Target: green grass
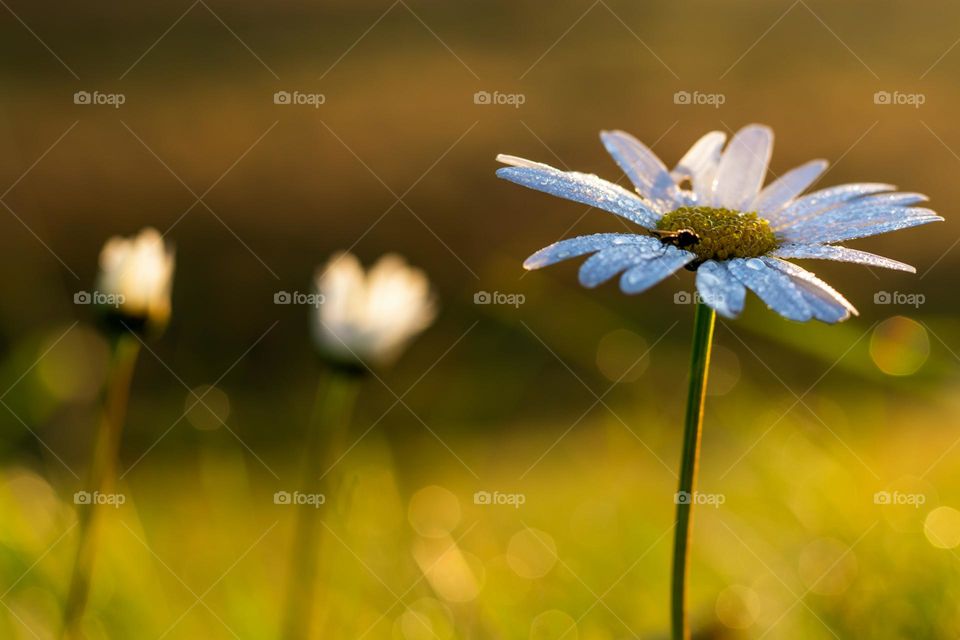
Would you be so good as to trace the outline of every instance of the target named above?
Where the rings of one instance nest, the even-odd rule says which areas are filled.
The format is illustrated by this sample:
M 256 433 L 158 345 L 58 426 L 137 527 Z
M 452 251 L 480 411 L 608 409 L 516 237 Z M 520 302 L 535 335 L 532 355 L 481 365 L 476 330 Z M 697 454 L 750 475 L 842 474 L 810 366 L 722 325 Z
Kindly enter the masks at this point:
M 668 582 L 675 482 L 669 470 L 679 453 L 679 428 L 659 414 L 673 408 L 617 406 L 617 412 L 653 452 L 604 409 L 593 413 L 530 469 L 568 424 L 517 424 L 488 438 L 476 435 L 447 440 L 479 480 L 429 435 L 415 432 L 395 456 L 376 429 L 346 460 L 347 488 L 323 507 L 329 532 L 321 541 L 323 558 L 316 613 L 327 638 L 560 638 L 573 620 L 578 639 L 664 638 L 668 627 Z M 903 476 L 922 473 L 953 441 L 949 429 L 930 421 L 907 422 L 894 410 L 868 425 L 856 418 L 866 396 L 841 402 L 820 394 L 805 400 L 820 418 L 798 406 L 777 422 L 792 396 L 762 392 L 742 382 L 728 395 L 708 399 L 700 491 L 724 495 L 724 504 L 696 508 L 691 585 L 691 615 L 700 637 L 838 638 L 954 638 L 960 622 L 952 610 L 960 584 L 954 551 L 933 548 L 922 525 L 931 509 L 955 501 L 960 484 L 944 465 L 935 467 L 926 481 L 907 482 Z M 282 480 L 275 479 L 240 447 L 206 444 L 184 457 L 155 456 L 129 475 L 122 489 L 131 498 L 119 509 L 109 509 L 87 624 L 91 638 L 271 638 L 278 632 L 295 509 L 273 503 L 274 490 L 293 487 L 296 451 L 278 452 L 269 460 Z M 0 482 L 0 569 L 7 591 L 0 615 L 0 636 L 9 637 L 51 637 L 66 585 L 75 539 L 72 485 L 51 487 L 35 470 L 7 464 Z M 884 489 L 923 493 L 926 503 L 920 507 L 875 505 L 873 493 Z M 522 492 L 522 506 L 473 504 L 474 491 Z M 439 554 L 454 543 L 459 553 Z

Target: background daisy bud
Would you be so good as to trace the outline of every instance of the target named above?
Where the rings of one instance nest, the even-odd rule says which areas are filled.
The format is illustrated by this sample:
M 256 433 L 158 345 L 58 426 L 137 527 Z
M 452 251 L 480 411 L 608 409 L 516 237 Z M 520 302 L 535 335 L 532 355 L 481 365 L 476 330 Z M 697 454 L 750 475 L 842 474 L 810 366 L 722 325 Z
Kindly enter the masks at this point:
M 160 233 L 155 228 L 146 228 L 133 238 L 112 237 L 105 244 L 99 257 L 100 269 L 97 286 L 101 299 L 107 301 L 101 305 L 109 321 L 123 324 L 125 328 L 140 331 L 158 332 L 165 328 L 171 312 L 171 291 L 175 261 L 173 249 L 168 247 Z
M 363 368 L 382 366 L 390 363 L 398 357 L 410 340 L 429 326 L 436 316 L 436 306 L 428 278 L 422 270 L 409 266 L 403 258 L 395 254 L 384 255 L 366 272 L 355 255 L 342 253 L 333 256 L 325 266 L 317 269 L 315 276 L 315 287 L 323 302 L 316 307 L 313 320 L 313 334 L 316 345 L 323 356 L 338 364 Z

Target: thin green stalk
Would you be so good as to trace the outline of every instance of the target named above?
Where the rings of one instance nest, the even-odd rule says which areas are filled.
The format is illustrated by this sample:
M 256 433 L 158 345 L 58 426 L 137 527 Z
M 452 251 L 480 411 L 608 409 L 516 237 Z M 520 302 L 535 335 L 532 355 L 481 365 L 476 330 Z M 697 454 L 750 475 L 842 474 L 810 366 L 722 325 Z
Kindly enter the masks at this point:
M 699 459 L 704 401 L 715 319 L 715 311 L 703 304 L 698 302 L 695 313 L 689 385 L 678 492 L 676 496 L 677 509 L 672 578 L 671 603 L 672 640 L 687 640 L 690 636 L 686 606 L 686 588 L 689 572 L 689 562 L 693 503 Z
M 102 412 L 94 446 L 85 489 L 90 499 L 86 504 L 78 504 L 79 538 L 71 580 L 64 610 L 62 638 L 82 638 L 81 629 L 82 617 L 86 606 L 95 559 L 99 533 L 99 519 L 97 515 L 101 508 L 97 503 L 96 495 L 110 493 L 114 482 L 118 452 L 124 423 L 131 382 L 140 345 L 135 336 L 125 333 L 114 337 L 112 358 L 104 391 Z
M 320 385 L 306 441 L 301 489 L 304 494 L 323 494 L 327 500 L 335 497 L 339 475 L 334 469 L 345 448 L 344 444 L 359 385 L 357 373 L 332 371 L 325 383 Z M 322 534 L 318 526 L 321 522 L 320 509 L 312 504 L 299 504 L 297 508 L 295 535 L 292 548 L 290 576 L 287 594 L 287 607 L 283 635 L 286 640 L 307 640 L 311 635 L 315 578 Z

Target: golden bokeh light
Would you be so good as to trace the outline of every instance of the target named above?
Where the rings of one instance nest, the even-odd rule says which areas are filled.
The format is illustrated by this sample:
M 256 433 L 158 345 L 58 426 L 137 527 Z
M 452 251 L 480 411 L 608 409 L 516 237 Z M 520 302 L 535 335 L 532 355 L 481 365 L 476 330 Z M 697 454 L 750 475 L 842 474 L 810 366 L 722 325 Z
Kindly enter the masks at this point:
M 422 536 L 432 538 L 442 538 L 448 536 L 456 527 L 459 523 L 461 518 L 461 507 L 458 497 L 447 489 L 436 485 L 431 485 L 418 490 L 410 500 L 408 510 L 408 519 L 412 527 Z
M 532 579 L 543 577 L 551 570 L 557 561 L 557 548 L 554 539 L 548 533 L 532 528 L 526 528 L 513 535 L 508 544 L 507 551 L 507 560 L 512 570 L 522 577 Z
M 535 617 L 532 622 L 529 636 L 530 640 L 577 640 L 579 636 L 576 620 L 566 612 L 557 609 L 553 609 L 544 612 Z
M 448 640 L 454 637 L 455 630 L 453 624 L 451 612 L 445 605 L 433 598 L 425 597 L 412 603 L 396 618 L 392 634 L 393 640 Z
M 214 430 L 226 424 L 231 412 L 231 404 L 228 394 L 217 387 L 209 385 L 200 385 L 191 390 L 185 398 L 185 414 L 191 425 L 200 430 Z
M 742 585 L 731 585 L 719 593 L 716 602 L 715 609 L 717 617 L 724 626 L 733 629 L 746 629 L 752 626 L 756 621 L 760 611 L 761 603 L 759 596 L 753 589 Z
M 741 366 L 739 356 L 733 351 L 721 345 L 715 345 L 711 352 L 711 362 L 707 390 L 707 394 L 711 396 L 720 396 L 725 395 L 734 389 L 741 377 Z
M 468 602 L 476 598 L 480 591 L 483 572 L 482 563 L 474 556 L 464 553 L 451 536 L 444 537 L 420 537 L 413 546 L 414 558 L 434 592 L 447 602 Z
M 930 544 L 937 548 L 944 549 L 953 549 L 960 546 L 960 511 L 948 506 L 940 506 L 930 511 L 925 520 L 924 527 L 924 532 Z
M 917 372 L 928 359 L 930 352 L 929 336 L 923 325 L 905 316 L 895 316 L 880 323 L 872 332 L 869 349 L 874 364 L 883 372 L 892 376 L 908 376 Z

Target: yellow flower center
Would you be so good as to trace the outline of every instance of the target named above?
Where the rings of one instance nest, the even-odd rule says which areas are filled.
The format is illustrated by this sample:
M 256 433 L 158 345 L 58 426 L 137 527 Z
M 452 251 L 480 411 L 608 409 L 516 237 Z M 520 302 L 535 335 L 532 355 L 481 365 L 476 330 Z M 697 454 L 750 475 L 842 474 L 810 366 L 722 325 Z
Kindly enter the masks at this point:
M 754 212 L 740 212 L 729 209 L 696 206 L 682 207 L 664 215 L 658 222 L 656 234 L 663 241 L 687 250 L 696 255 L 699 263 L 711 259 L 721 260 L 736 257 L 745 258 L 762 256 L 776 248 L 777 242 L 767 220 L 761 218 Z

